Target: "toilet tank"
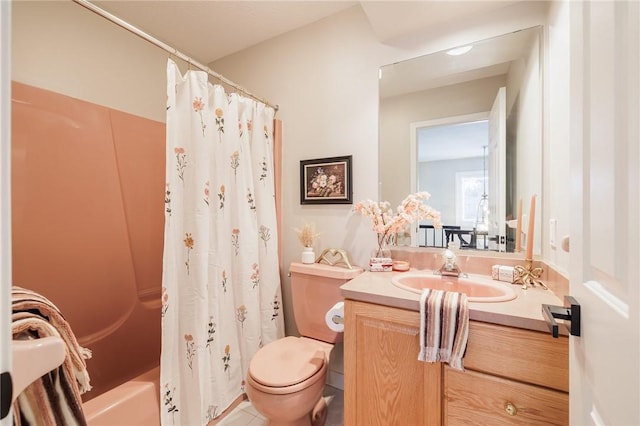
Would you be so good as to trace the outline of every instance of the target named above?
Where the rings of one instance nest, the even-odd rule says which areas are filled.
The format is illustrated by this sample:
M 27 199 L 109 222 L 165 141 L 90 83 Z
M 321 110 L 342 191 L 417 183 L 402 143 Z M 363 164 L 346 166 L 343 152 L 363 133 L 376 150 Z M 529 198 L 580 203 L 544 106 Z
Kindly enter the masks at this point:
M 331 331 L 325 323 L 325 314 L 334 304 L 342 300 L 340 286 L 363 272 L 361 268 L 348 269 L 348 268 L 323 264 L 304 264 L 295 262 L 290 264 L 292 302 L 296 325 L 301 335 L 307 337 L 330 343 L 341 342 L 343 333 Z

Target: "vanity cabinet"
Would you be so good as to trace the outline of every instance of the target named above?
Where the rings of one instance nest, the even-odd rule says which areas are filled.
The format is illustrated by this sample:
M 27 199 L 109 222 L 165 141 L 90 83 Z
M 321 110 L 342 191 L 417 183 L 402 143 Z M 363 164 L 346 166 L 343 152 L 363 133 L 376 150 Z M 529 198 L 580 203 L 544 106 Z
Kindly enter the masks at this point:
M 344 425 L 519 425 L 568 425 L 568 337 L 554 339 L 546 333 L 471 321 L 467 348 L 464 360 L 465 372 L 460 372 L 440 363 L 427 363 L 416 360 L 419 350 L 419 312 L 350 300 L 345 300 L 345 400 Z
M 444 371 L 443 400 L 443 417 L 445 425 L 519 425 L 567 425 L 569 404 L 568 397 L 569 375 L 568 338 L 564 336 L 555 339 L 546 333 L 471 321 L 467 348 L 464 360 L 465 372 L 460 372 L 445 366 Z
M 442 363 L 426 363 L 417 360 L 419 349 L 419 331 L 420 325 L 418 312 L 353 301 L 345 299 L 344 368 L 345 372 L 344 407 L 344 425 L 386 426 L 397 425 L 436 425 L 441 423 Z

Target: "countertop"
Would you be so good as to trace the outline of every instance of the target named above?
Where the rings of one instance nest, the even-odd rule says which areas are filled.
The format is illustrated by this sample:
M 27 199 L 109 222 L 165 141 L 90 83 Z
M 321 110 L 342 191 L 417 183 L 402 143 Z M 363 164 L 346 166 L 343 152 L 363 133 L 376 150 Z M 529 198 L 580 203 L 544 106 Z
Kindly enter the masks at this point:
M 523 290 L 521 285 L 499 282 L 506 286 L 510 286 L 515 290 L 517 297 L 511 301 L 501 302 L 469 302 L 469 314 L 470 320 L 478 321 L 550 333 L 549 329 L 541 313 L 541 304 L 549 304 L 562 306 L 562 301 L 550 290 L 545 290 L 539 287 L 533 287 Z M 342 298 L 416 311 L 419 311 L 419 303 L 420 295 L 397 287 L 390 281 L 395 274 L 403 274 L 407 272 L 373 272 L 367 271 L 341 286 Z M 566 327 L 560 326 L 560 333 L 566 335 Z

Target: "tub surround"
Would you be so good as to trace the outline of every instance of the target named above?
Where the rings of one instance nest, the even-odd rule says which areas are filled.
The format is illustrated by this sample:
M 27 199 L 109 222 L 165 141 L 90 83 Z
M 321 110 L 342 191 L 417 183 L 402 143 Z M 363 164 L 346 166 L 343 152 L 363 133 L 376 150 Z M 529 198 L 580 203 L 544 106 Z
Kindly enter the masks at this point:
M 160 367 L 158 366 L 138 376 L 111 389 L 88 401 L 83 403 L 83 410 L 88 426 L 112 426 L 116 425 L 139 426 L 160 426 L 160 397 L 164 392 L 159 383 L 160 373 Z M 218 417 L 207 425 L 212 426 L 223 422 L 230 413 L 247 398 L 242 394 Z
M 159 367 L 155 367 L 147 372 L 109 390 L 83 404 L 83 409 L 88 426 L 110 426 L 120 424 L 125 424 L 129 426 L 143 426 L 160 425 L 160 404 L 159 399 L 161 391 L 159 384 L 159 378 L 160 374 Z
M 12 233 L 13 283 L 43 295 L 58 307 L 71 327 L 80 345 L 93 351 L 87 366 L 93 389 L 82 396 L 85 402 L 122 383 L 158 365 L 160 356 L 161 295 L 165 181 L 164 176 L 164 124 L 13 81 L 12 88 Z

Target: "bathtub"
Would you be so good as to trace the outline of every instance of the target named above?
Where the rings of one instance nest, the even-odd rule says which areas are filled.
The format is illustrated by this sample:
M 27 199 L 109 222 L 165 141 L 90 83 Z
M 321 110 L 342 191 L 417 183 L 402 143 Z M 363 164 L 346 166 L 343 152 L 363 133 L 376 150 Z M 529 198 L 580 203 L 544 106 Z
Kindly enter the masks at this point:
M 160 426 L 159 385 L 159 366 L 90 400 L 83 404 L 83 409 L 88 426 L 111 426 L 116 425 L 139 426 Z

